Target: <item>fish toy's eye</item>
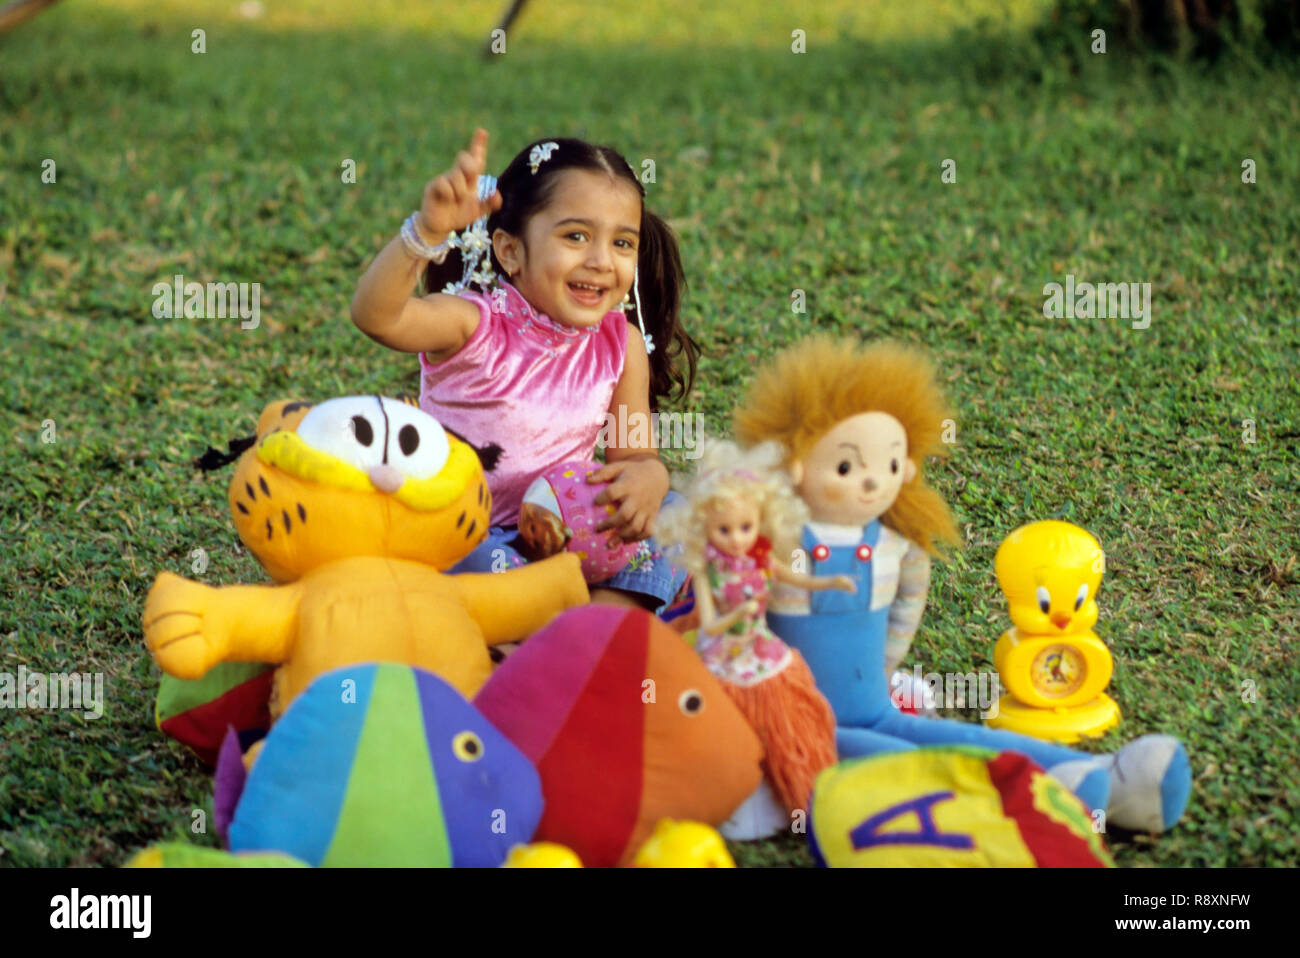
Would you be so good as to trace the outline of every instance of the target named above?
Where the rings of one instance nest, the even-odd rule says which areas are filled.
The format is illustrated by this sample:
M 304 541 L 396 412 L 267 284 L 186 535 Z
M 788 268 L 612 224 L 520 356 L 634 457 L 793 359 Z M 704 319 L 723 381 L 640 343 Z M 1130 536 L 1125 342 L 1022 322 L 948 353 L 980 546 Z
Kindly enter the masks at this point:
M 1048 614 L 1050 610 L 1050 595 L 1047 589 L 1043 586 L 1039 586 L 1036 591 L 1036 594 L 1039 606 L 1043 614 Z
M 481 738 L 471 731 L 463 731 L 454 737 L 452 744 L 453 751 L 457 758 L 465 762 L 475 762 L 482 758 L 484 753 L 484 747 Z
M 679 707 L 684 714 L 688 716 L 694 716 L 699 714 L 702 710 L 704 706 L 704 700 L 702 694 L 696 690 L 689 689 L 681 693 L 678 700 Z
M 1077 595 L 1074 607 L 1076 611 L 1080 609 L 1082 605 L 1086 600 L 1088 596 L 1088 587 L 1086 583 L 1080 586 Z

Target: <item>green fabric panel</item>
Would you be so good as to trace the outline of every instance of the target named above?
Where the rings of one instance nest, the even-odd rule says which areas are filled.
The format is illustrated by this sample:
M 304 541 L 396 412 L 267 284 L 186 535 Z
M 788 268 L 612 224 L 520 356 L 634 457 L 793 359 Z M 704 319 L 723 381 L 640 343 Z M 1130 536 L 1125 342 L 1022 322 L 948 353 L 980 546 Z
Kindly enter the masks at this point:
M 307 868 L 306 864 L 290 856 L 278 853 L 233 854 L 219 849 L 188 845 L 182 842 L 167 842 L 151 848 L 159 853 L 159 867 L 168 868 Z
M 195 707 L 213 701 L 231 689 L 274 667 L 262 663 L 228 662 L 215 666 L 199 680 L 182 680 L 164 673 L 160 681 L 155 710 L 156 725 L 160 725 L 164 722 Z
M 349 867 L 450 867 L 452 856 L 425 736 L 422 713 L 414 676 L 409 668 L 393 665 L 378 665 L 368 709 L 334 837 L 321 865 Z

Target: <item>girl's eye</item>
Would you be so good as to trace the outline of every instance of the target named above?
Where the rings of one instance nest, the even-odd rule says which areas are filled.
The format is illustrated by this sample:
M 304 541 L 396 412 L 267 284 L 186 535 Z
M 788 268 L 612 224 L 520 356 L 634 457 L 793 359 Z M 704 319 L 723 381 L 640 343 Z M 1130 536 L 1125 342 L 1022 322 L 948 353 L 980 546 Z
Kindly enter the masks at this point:
M 851 464 L 847 461 L 841 461 L 838 466 L 837 471 L 840 476 L 848 475 L 851 470 Z
M 566 235 L 565 239 L 573 239 L 579 241 L 585 240 L 585 234 L 580 232 L 572 232 Z
M 630 240 L 620 239 L 615 242 L 622 244 L 626 248 L 630 250 L 636 249 L 634 245 Z

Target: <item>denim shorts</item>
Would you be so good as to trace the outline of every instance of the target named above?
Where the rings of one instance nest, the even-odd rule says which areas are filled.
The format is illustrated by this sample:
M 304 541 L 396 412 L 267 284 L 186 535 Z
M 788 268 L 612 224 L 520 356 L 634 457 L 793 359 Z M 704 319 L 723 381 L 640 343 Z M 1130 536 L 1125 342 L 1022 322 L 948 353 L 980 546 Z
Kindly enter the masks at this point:
M 653 610 L 657 614 L 663 611 L 679 593 L 687 577 L 687 570 L 665 558 L 664 550 L 652 538 L 639 541 L 638 548 L 624 569 L 607 580 L 589 585 L 590 589 L 603 588 L 617 589 L 654 600 Z M 449 573 L 501 571 L 526 565 L 527 561 L 512 544 L 518 536 L 517 527 L 492 526 L 484 542 L 452 568 Z M 660 507 L 683 501 L 682 497 L 677 491 L 669 491 Z

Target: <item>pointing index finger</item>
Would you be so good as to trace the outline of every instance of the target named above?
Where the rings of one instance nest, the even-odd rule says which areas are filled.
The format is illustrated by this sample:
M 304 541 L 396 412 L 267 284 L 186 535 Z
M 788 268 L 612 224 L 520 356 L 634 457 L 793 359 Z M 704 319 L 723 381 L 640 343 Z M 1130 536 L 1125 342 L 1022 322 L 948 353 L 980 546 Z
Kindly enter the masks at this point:
M 477 128 L 474 134 L 471 145 L 470 152 L 480 171 L 481 172 L 486 169 L 486 160 L 487 146 L 489 135 L 486 130 L 482 128 Z

